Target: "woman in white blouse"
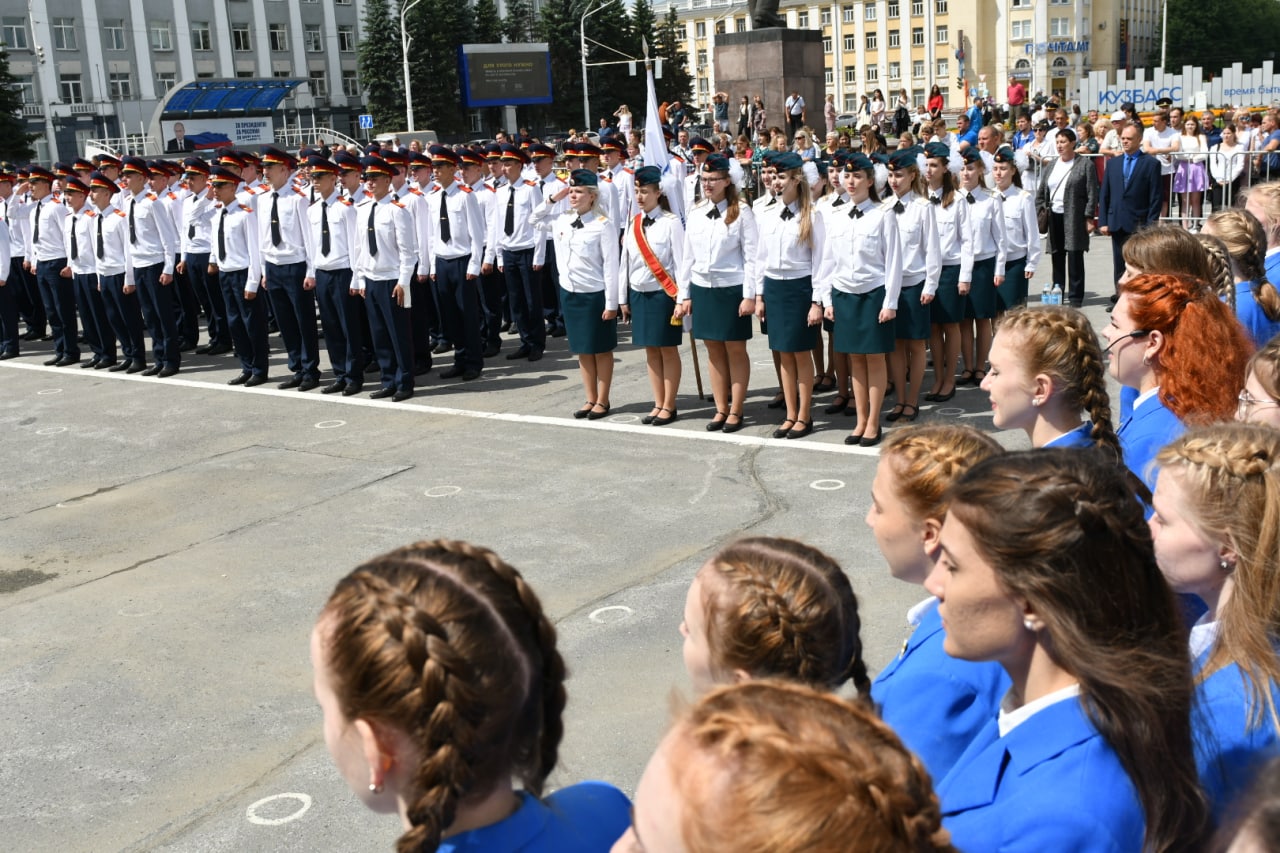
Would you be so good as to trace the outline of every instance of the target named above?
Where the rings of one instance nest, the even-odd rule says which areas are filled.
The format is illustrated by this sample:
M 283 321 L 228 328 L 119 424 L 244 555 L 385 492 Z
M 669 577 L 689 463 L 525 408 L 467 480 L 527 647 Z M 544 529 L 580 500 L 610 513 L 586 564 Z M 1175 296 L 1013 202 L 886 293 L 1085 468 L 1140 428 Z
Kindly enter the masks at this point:
M 935 300 L 930 305 L 931 345 L 934 361 L 934 383 L 931 391 L 924 396 L 925 401 L 944 402 L 953 398 L 958 384 L 977 384 L 972 363 L 966 363 L 966 370 L 957 381 L 956 370 L 961 352 L 961 329 L 973 276 L 973 258 L 972 235 L 969 225 L 970 208 L 957 188 L 956 176 L 951 164 L 951 149 L 936 141 L 926 146 L 926 180 L 938 235 L 941 265 Z M 955 167 L 958 171 L 960 159 L 957 154 Z
M 1221 142 L 1211 148 L 1208 163 L 1211 180 L 1211 201 L 1214 211 L 1231 205 L 1238 196 L 1245 173 L 1244 168 L 1247 158 L 1244 146 L 1239 142 L 1235 126 L 1229 123 L 1223 126 Z
M 632 343 L 645 348 L 648 375 L 654 397 L 653 410 L 641 421 L 663 427 L 677 419 L 676 397 L 680 383 L 682 368 L 678 347 L 681 341 L 683 325 L 674 315 L 678 291 L 675 275 L 683 260 L 684 230 L 679 218 L 670 211 L 661 187 L 662 170 L 655 166 L 646 166 L 635 172 L 635 197 L 641 212 L 635 215 L 624 230 L 620 268 L 622 278 L 621 309 L 624 317 L 632 320 Z
M 1005 250 L 1004 220 L 1000 199 L 983 186 L 986 169 L 985 163 L 979 152 L 971 148 L 962 153 L 964 161 L 960 175 L 962 197 L 968 210 L 967 218 L 973 257 L 971 285 L 965 303 L 965 312 L 960 324 L 962 357 L 968 373 L 970 368 L 975 379 L 980 383 L 985 371 L 994 333 L 993 323 L 997 312 L 996 289 L 1005 282 Z
M 686 219 L 683 248 L 677 274 L 678 293 L 674 316 L 692 315 L 692 335 L 706 344 L 716 413 L 706 430 L 735 432 L 741 429 L 750 372 L 746 343 L 752 336 L 752 317 L 756 304 L 756 276 L 757 227 L 754 213 L 729 180 L 730 165 L 726 157 L 712 154 L 703 164 L 701 179 L 705 191 L 701 202 L 690 210 Z
M 1037 268 L 1042 250 L 1033 194 L 1022 187 L 1017 155 L 1011 147 L 1003 146 L 995 152 L 992 170 L 996 185 L 996 195 L 1001 197 L 1004 226 L 1005 275 L 1002 283 L 996 286 L 998 315 L 1027 302 L 1028 285 Z
M 1184 228 L 1197 231 L 1202 223 L 1202 205 L 1204 192 L 1209 186 L 1206 161 L 1208 149 L 1206 138 L 1202 132 L 1197 117 L 1188 114 L 1184 121 L 1181 134 L 1178 138 L 1176 150 L 1180 152 L 1176 160 L 1176 169 L 1172 189 L 1180 194 L 1180 206 L 1183 216 L 1182 223 Z
M 574 413 L 574 418 L 601 419 L 610 412 L 610 392 L 614 366 L 613 351 L 617 345 L 617 318 L 619 303 L 619 262 L 618 225 L 607 218 L 599 205 L 598 179 L 596 172 L 581 169 L 571 172 L 569 186 L 536 208 L 529 218 L 534 227 L 552 231 L 560 280 L 560 301 L 565 322 L 570 352 L 577 354 L 586 400 Z M 569 210 L 554 219 L 554 204 L 568 194 Z

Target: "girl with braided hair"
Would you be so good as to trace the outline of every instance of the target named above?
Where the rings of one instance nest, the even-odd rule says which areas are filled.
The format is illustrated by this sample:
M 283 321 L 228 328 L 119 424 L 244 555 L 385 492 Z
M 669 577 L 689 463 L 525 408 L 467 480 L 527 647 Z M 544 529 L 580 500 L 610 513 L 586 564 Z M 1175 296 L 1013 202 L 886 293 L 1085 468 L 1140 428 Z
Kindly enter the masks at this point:
M 1268 278 L 1265 268 L 1267 239 L 1262 223 L 1246 209 L 1230 208 L 1214 212 L 1205 223 L 1205 232 L 1221 239 L 1229 252 L 1235 286 L 1235 314 L 1247 331 L 1256 348 L 1261 348 L 1280 331 L 1280 292 Z
M 1191 629 L 1191 652 L 1195 663 L 1199 716 L 1198 760 L 1202 781 L 1219 816 L 1248 785 L 1261 764 L 1280 753 L 1280 659 L 1276 656 L 1280 635 L 1280 431 L 1258 425 L 1231 423 L 1191 430 L 1158 454 L 1161 469 L 1153 501 L 1155 512 L 1150 521 L 1157 562 L 1174 591 L 1197 596 L 1209 609 Z
M 755 681 L 718 688 L 679 715 L 647 766 L 637 788 L 634 826 L 614 846 L 613 853 L 832 853 L 954 853 L 927 771 L 883 722 L 864 703 L 848 701 L 808 686 L 778 681 Z
M 1150 534 L 1127 472 L 1102 455 L 1069 449 L 1045 449 L 998 455 L 972 466 L 950 489 L 948 513 L 940 534 L 941 556 L 925 584 L 939 599 L 947 653 L 968 661 L 998 661 L 1013 682 L 999 709 L 938 786 L 945 823 L 959 849 L 979 851 L 1199 851 L 1205 839 L 1208 819 L 1195 764 L 1191 718 L 1193 695 L 1191 664 L 1175 598 L 1156 563 Z
M 1120 458 L 1119 442 L 1111 423 L 1110 401 L 1106 385 L 1106 367 L 1098 340 L 1090 322 L 1080 310 L 1065 306 L 1042 306 L 1038 308 L 1016 308 L 1006 313 L 1000 323 L 990 352 L 990 371 L 980 385 L 990 396 L 996 429 L 1023 429 L 1036 447 L 1084 447 L 1105 446 Z M 1088 411 L 1090 421 L 1081 420 L 1081 412 Z
M 1246 371 L 1247 377 L 1244 387 L 1239 395 L 1236 419 L 1243 422 L 1257 423 L 1280 428 L 1280 334 L 1272 339 L 1251 358 Z
M 723 548 L 698 571 L 687 593 L 682 627 L 684 663 L 696 690 L 703 693 L 716 685 L 760 678 L 782 678 L 801 682 L 834 691 L 851 680 L 860 695 L 868 695 L 870 684 L 862 654 L 858 601 L 842 568 L 826 554 L 801 542 L 781 538 L 756 537 L 739 540 Z
M 1236 311 L 1236 287 L 1232 261 L 1229 250 L 1222 239 L 1203 230 L 1194 235 L 1204 250 L 1212 274 L 1206 281 L 1224 303 Z
M 364 563 L 339 582 L 320 615 L 310 640 L 315 694 L 323 712 L 325 741 L 348 786 L 375 812 L 399 812 L 406 830 L 396 844 L 397 853 L 433 853 L 438 850 L 604 851 L 627 828 L 629 803 L 622 793 L 604 783 L 581 783 L 539 800 L 546 778 L 556 765 L 566 699 L 564 662 L 556 648 L 555 630 L 520 573 L 490 551 L 462 542 L 439 540 L 410 545 Z M 513 779 L 519 779 L 523 790 L 513 790 Z
M 937 599 L 930 595 L 907 612 L 911 632 L 900 654 L 877 675 L 870 692 L 883 718 L 923 762 L 934 779 L 942 779 L 972 739 L 998 711 L 1000 700 L 1008 689 L 1009 678 L 998 664 L 960 661 L 945 654 Z M 871 490 L 871 506 L 865 519 L 895 579 L 922 586 L 938 556 L 938 537 L 946 512 L 945 492 L 955 479 L 977 462 L 1005 451 L 992 437 L 970 427 L 946 424 L 930 424 L 892 433 L 883 448 Z

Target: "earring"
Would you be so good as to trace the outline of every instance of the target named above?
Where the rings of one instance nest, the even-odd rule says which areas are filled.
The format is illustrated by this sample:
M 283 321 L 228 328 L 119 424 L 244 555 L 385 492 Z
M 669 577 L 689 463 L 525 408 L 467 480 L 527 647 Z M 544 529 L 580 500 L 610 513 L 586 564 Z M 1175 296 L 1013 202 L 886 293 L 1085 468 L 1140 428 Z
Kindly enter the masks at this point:
M 382 785 L 370 782 L 369 786 L 369 790 L 371 793 L 378 794 L 382 793 L 384 789 Z
M 1220 561 L 1220 569 L 1225 572 L 1229 572 L 1233 570 L 1234 566 L 1226 560 L 1224 559 Z
M 1026 630 L 1034 633 L 1036 630 L 1036 625 L 1034 621 L 1029 617 L 1024 619 L 1024 626 Z
M 1142 364 L 1144 367 L 1150 364 L 1149 356 L 1144 354 L 1142 360 Z
M 1039 397 L 1034 397 L 1031 402 L 1033 406 L 1038 407 L 1044 403 L 1043 398 Z

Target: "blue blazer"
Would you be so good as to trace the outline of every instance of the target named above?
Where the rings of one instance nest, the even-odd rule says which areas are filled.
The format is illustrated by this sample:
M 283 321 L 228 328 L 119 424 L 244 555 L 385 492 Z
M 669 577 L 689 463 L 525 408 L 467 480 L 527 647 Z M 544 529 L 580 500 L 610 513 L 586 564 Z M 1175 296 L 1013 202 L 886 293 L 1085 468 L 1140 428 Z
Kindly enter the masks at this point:
M 1243 674 L 1236 663 L 1231 663 L 1199 684 L 1196 691 L 1197 711 L 1193 716 L 1196 739 L 1196 758 L 1201 782 L 1208 796 L 1215 821 L 1220 821 L 1227 808 L 1248 789 L 1255 774 L 1270 758 L 1280 754 L 1280 743 L 1274 723 L 1263 708 L 1260 726 L 1249 729 L 1250 700 Z M 1271 689 L 1273 700 L 1280 706 L 1280 687 L 1273 683 Z M 1207 660 L 1207 653 L 1200 659 L 1197 669 Z
M 1255 347 L 1261 349 L 1273 337 L 1280 332 L 1280 321 L 1271 320 L 1256 300 L 1253 291 L 1253 282 L 1241 282 L 1236 284 L 1236 315 Z
M 1064 448 L 1092 448 L 1096 446 L 1091 434 L 1093 426 L 1092 422 L 1086 421 L 1079 427 L 1062 435 L 1048 443 L 1043 447 Z
M 1121 232 L 1132 233 L 1140 228 L 1158 221 L 1162 202 L 1161 173 L 1159 161 L 1153 156 L 1143 153 L 1139 153 L 1132 170 L 1128 184 L 1124 182 L 1124 155 L 1112 157 L 1106 165 L 1100 189 L 1098 216 L 1098 226 Z
M 1126 466 L 1154 491 L 1157 470 L 1147 470 L 1159 450 L 1180 436 L 1185 430 L 1185 426 L 1163 403 L 1156 394 L 1134 410 L 1128 419 L 1123 421 L 1117 432 Z
M 976 734 L 998 713 L 1000 702 L 1010 686 L 1010 679 L 1002 667 L 994 663 L 976 663 L 952 658 L 943 651 L 944 633 L 936 599 L 928 608 L 900 654 L 877 676 L 872 686 L 872 697 L 885 721 L 897 732 L 908 748 L 920 757 L 934 780 L 944 777 Z
M 520 851 L 524 853 L 607 853 L 630 825 L 630 802 L 622 792 L 610 785 L 599 782 L 584 782 L 560 790 L 542 800 L 520 791 L 521 807 L 502 822 L 443 839 L 438 853 L 490 853 L 494 851 Z
M 1113 750 L 1088 719 L 1078 698 L 1069 698 L 1039 711 L 1004 737 L 999 737 L 996 719 L 992 719 L 936 789 L 942 804 L 943 824 L 951 833 L 954 847 L 971 853 L 1069 851 L 1073 853 L 1134 853 L 1141 850 L 1145 827 L 1144 814 L 1134 787 Z

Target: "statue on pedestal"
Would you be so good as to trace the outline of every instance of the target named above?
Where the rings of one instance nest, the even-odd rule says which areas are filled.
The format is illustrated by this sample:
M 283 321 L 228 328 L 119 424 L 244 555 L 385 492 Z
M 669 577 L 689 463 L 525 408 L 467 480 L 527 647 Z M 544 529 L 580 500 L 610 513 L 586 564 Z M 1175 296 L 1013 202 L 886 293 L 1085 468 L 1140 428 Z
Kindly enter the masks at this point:
M 748 11 L 753 23 L 753 29 L 780 28 L 786 28 L 786 21 L 778 15 L 779 0 L 748 0 Z

